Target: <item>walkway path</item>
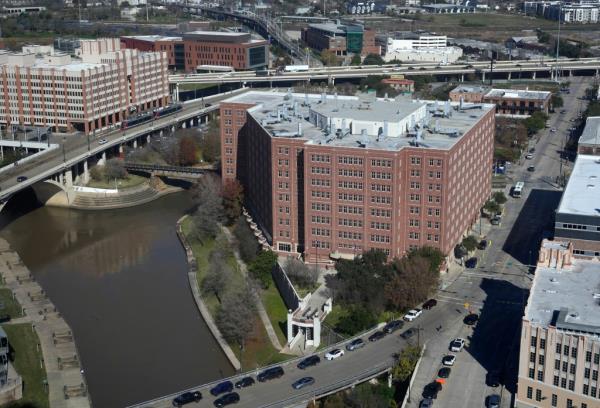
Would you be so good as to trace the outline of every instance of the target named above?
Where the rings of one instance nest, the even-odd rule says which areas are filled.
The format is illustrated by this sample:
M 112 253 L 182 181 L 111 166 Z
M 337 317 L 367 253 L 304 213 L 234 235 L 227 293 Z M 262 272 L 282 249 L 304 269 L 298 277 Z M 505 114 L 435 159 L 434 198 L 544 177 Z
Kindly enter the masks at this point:
M 0 273 L 7 287 L 11 289 L 25 313 L 25 317 L 14 320 L 10 323 L 24 322 L 31 323 L 35 329 L 39 338 L 47 375 L 49 394 L 49 403 L 52 408 L 89 408 L 91 404 L 88 398 L 87 389 L 81 368 L 73 334 L 70 328 L 42 289 L 22 262 L 17 253 L 12 250 L 6 240 L 0 238 Z
M 269 317 L 259 296 L 256 296 L 256 306 L 261 320 L 267 332 L 269 338 L 274 348 L 275 348 L 280 352 L 283 348 L 270 321 Z M 248 274 L 247 267 L 244 261 L 242 260 L 234 238 L 229 229 L 223 226 L 222 229 L 231 246 L 240 270 L 246 278 Z

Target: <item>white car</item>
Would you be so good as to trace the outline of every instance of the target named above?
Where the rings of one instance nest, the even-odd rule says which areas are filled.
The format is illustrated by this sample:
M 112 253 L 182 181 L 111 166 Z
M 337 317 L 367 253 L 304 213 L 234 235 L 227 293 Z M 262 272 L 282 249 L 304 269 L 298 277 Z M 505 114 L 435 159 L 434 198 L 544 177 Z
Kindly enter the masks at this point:
M 533 159 L 534 155 L 533 157 L 533 154 L 529 153 L 525 156 L 527 160 L 528 159 Z
M 421 315 L 422 314 L 422 310 L 420 309 L 412 309 L 405 314 L 403 318 L 405 320 L 411 322 Z
M 344 354 L 344 350 L 340 349 L 334 349 L 325 354 L 325 359 L 330 361 L 338 358 L 343 356 Z
M 557 131 L 556 128 L 551 128 L 550 131 L 552 132 L 556 132 Z
M 466 341 L 462 338 L 457 338 L 453 340 L 450 345 L 450 350 L 453 352 L 461 352 L 464 347 Z
M 99 145 L 102 145 L 107 143 L 108 141 L 105 139 L 100 139 L 98 142 Z
M 456 358 L 456 356 L 454 355 L 445 355 L 442 360 L 442 364 L 446 366 L 453 366 L 455 362 Z

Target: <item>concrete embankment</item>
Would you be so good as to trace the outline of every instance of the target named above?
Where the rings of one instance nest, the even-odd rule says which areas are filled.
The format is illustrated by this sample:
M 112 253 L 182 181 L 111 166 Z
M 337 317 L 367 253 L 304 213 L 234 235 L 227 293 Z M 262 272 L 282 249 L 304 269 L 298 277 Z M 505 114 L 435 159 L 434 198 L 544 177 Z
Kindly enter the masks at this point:
M 103 192 L 99 190 L 94 192 L 76 192 L 75 198 L 69 207 L 84 210 L 100 210 L 117 209 L 131 207 L 147 203 L 157 199 L 165 195 L 181 191 L 181 187 L 166 186 L 154 187 L 147 182 L 139 186 L 131 188 L 119 190 L 107 190 Z
M 182 229 L 181 223 L 189 216 L 185 215 L 177 221 L 177 234 L 186 252 L 187 260 L 189 268 L 188 275 L 189 282 L 192 293 L 197 306 L 202 316 L 213 336 L 219 344 L 228 359 L 235 370 L 240 370 L 241 366 L 240 362 L 218 328 L 208 308 L 202 299 L 199 288 L 199 283 L 197 279 L 197 263 L 192 249 Z
M 25 316 L 17 320 L 24 323 L 31 323 L 38 336 L 46 370 L 48 386 L 49 402 L 51 408 L 89 408 L 91 404 L 88 398 L 87 388 L 75 342 L 74 336 L 69 326 L 24 264 L 17 253 L 11 249 L 9 244 L 5 239 L 0 239 L 0 273 L 6 285 L 12 292 L 23 309 Z

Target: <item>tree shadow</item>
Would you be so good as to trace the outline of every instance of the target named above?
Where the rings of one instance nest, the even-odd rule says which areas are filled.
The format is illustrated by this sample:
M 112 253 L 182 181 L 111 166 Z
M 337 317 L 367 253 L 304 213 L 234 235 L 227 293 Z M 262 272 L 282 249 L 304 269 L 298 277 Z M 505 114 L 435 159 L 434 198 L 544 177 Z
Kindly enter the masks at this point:
M 538 257 L 539 246 L 543 237 L 552 237 L 554 218 L 554 211 L 558 206 L 562 193 L 559 191 L 533 189 L 530 193 L 502 248 L 504 252 L 510 255 L 518 261 L 527 265 L 532 265 Z

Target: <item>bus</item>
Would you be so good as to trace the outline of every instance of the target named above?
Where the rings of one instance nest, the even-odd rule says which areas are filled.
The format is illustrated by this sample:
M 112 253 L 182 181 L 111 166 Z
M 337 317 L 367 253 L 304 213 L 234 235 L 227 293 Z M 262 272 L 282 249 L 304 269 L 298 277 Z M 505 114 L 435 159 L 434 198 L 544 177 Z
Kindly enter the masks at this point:
M 520 198 L 522 195 L 522 191 L 524 187 L 524 182 L 517 182 L 515 186 L 513 188 L 511 193 L 512 197 L 516 198 Z

